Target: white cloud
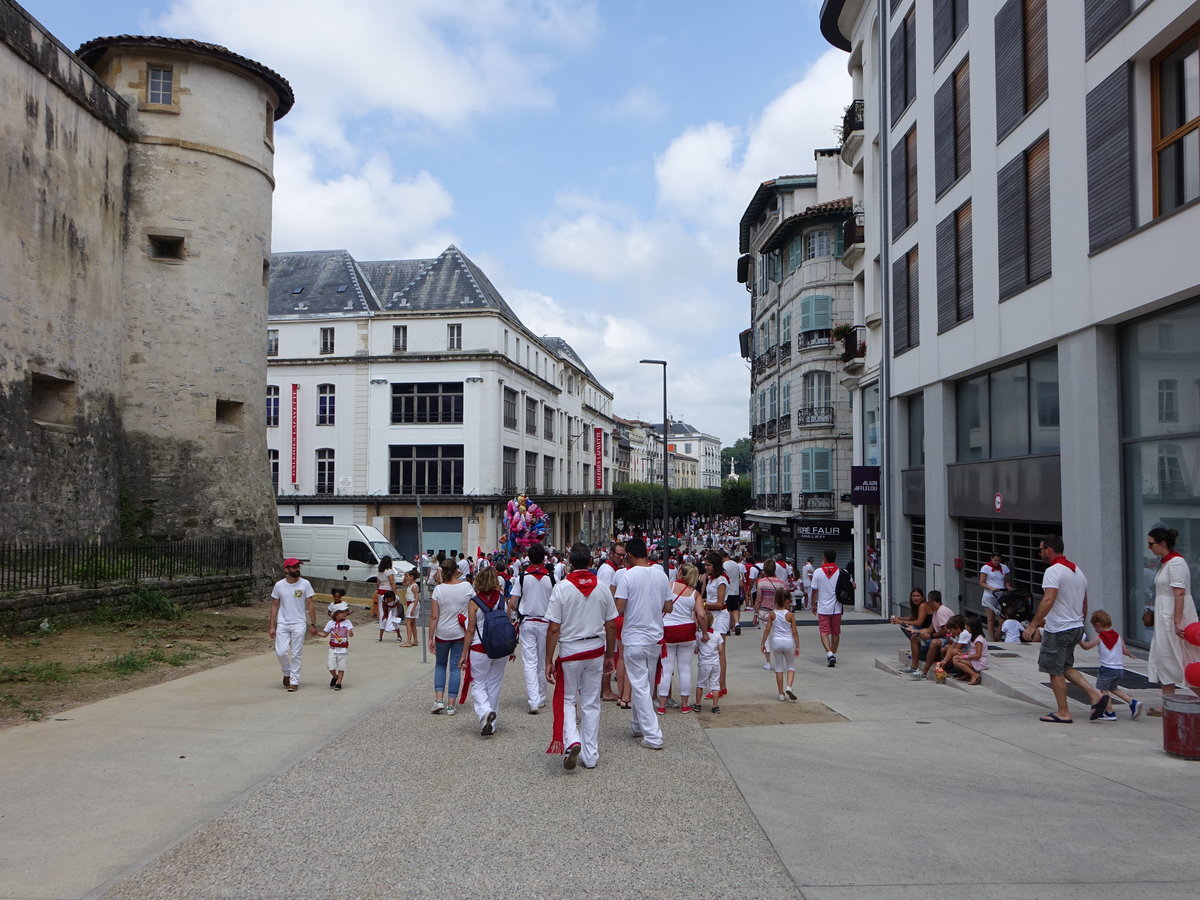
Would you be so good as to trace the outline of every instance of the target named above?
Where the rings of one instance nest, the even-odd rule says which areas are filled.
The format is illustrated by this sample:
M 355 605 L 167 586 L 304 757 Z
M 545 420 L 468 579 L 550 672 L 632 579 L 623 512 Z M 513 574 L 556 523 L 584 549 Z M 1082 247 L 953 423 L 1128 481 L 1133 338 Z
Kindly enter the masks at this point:
M 612 119 L 629 119 L 645 122 L 656 121 L 666 112 L 666 104 L 653 89 L 643 85 L 633 87 L 604 111 Z
M 316 174 L 313 156 L 300 148 L 287 148 L 280 156 L 276 167 L 277 187 L 273 219 L 273 245 L 276 250 L 347 249 L 359 259 L 436 257 L 454 238 L 441 224 L 453 214 L 454 204 L 449 192 L 428 172 L 397 179 L 386 156 L 373 156 L 356 172 L 323 179 Z

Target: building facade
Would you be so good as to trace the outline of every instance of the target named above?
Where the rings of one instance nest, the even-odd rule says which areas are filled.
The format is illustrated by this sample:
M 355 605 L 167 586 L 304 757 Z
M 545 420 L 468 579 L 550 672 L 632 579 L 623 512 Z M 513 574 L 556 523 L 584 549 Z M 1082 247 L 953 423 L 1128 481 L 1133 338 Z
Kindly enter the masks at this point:
M 273 255 L 270 300 L 266 434 L 280 521 L 372 524 L 382 530 L 408 559 L 425 549 L 467 553 L 498 548 L 503 540 L 502 516 L 508 500 L 524 492 L 550 517 L 547 541 L 563 548 L 580 539 L 596 542 L 611 533 L 614 460 L 612 397 L 564 339 L 535 335 L 519 319 L 483 272 L 453 245 L 435 259 L 360 262 L 344 251 L 280 253 Z M 425 547 L 418 546 L 418 497 Z
M 744 514 L 753 526 L 755 549 L 760 556 L 783 553 L 790 558 L 820 557 L 825 549 L 833 549 L 844 564 L 852 554 L 853 512 L 849 497 L 853 445 L 851 397 L 843 380 L 849 372 L 862 373 L 863 360 L 854 311 L 854 284 L 845 260 L 847 222 L 853 221 L 852 174 L 837 150 L 816 152 L 816 174 L 780 177 L 761 184 L 741 219 L 738 276 L 750 294 L 751 327 L 742 335 L 742 353 L 751 363 L 752 508 Z
M 0 82 L 8 99 L 0 114 L 12 168 L 0 191 L 0 300 L 5 326 L 0 333 L 0 402 L 6 427 L 0 439 L 4 490 L 0 492 L 0 538 L 31 541 L 152 536 L 167 538 L 252 537 L 257 575 L 277 571 L 279 546 L 262 433 L 253 414 L 265 382 L 260 339 L 266 324 L 266 281 L 271 232 L 274 124 L 295 101 L 286 81 L 266 67 L 214 44 L 170 38 L 127 36 L 91 40 L 72 53 L 11 0 L 0 0 Z
M 696 482 L 693 486 L 706 489 L 716 489 L 720 487 L 721 479 L 721 444 L 719 438 L 702 432 L 686 422 L 671 420 L 669 434 L 672 453 L 694 458 L 696 462 Z M 663 431 L 662 422 L 650 426 L 660 441 Z
M 1149 642 L 1140 618 L 1155 561 L 1147 552 L 1145 534 L 1157 524 L 1179 529 L 1181 550 L 1197 573 L 1200 514 L 1200 273 L 1192 254 L 1200 217 L 1200 6 L 1181 0 L 1050 3 L 1045 0 L 901 0 L 887 3 L 826 0 L 820 26 L 831 43 L 848 51 L 856 101 L 862 101 L 861 178 L 865 228 L 865 307 L 882 312 L 883 460 L 887 595 L 899 602 L 912 586 L 941 589 L 960 608 L 979 609 L 977 572 L 993 548 L 1008 556 L 1017 584 L 1037 589 L 1042 575 L 1033 550 L 1044 532 L 1062 533 L 1070 556 L 1088 573 L 1090 606 L 1108 609 L 1131 643 Z

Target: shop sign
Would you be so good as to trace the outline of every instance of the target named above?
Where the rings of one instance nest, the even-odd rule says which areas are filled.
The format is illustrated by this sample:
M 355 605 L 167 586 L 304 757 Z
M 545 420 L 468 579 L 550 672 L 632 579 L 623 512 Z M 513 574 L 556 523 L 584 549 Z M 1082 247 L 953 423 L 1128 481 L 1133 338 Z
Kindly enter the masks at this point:
M 794 528 L 796 540 L 818 542 L 824 541 L 845 543 L 850 542 L 853 528 L 853 522 L 848 520 L 795 520 Z
M 856 506 L 880 506 L 880 466 L 851 466 L 851 503 Z

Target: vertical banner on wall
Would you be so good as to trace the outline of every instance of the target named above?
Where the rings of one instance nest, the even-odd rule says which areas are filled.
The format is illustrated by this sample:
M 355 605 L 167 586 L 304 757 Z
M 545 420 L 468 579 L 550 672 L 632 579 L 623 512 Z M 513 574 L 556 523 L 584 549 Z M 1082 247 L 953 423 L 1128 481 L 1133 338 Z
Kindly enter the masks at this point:
M 294 486 L 297 482 L 298 433 L 298 384 L 291 384 L 291 482 Z
M 602 491 L 604 487 L 603 474 L 603 430 L 597 426 L 594 430 L 594 486 L 595 490 Z

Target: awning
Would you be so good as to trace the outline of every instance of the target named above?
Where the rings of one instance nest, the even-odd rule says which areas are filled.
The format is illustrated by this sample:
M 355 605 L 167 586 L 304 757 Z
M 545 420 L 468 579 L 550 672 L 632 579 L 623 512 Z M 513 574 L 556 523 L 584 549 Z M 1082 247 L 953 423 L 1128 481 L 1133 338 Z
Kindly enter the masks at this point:
M 793 514 L 789 511 L 748 510 L 743 513 L 742 518 L 754 522 L 765 524 L 786 524 Z

